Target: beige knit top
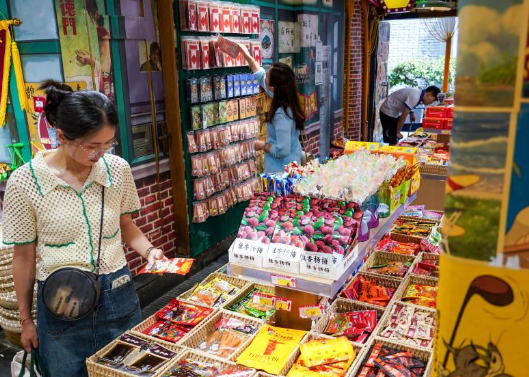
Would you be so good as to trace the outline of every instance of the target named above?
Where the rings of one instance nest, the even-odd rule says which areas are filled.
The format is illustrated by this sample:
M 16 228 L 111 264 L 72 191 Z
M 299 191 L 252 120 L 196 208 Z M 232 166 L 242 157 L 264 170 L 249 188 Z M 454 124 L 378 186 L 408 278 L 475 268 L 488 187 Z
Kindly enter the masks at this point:
M 107 154 L 94 165 L 81 191 L 79 193 L 51 172 L 43 156 L 54 151 L 38 152 L 35 158 L 15 171 L 8 180 L 4 201 L 4 243 L 17 245 L 36 243 L 37 261 L 37 280 L 44 280 L 55 270 L 65 267 L 73 267 L 88 271 L 94 271 L 97 256 L 100 228 L 102 184 L 105 188 L 105 202 L 101 256 L 100 273 L 105 274 L 117 271 L 127 264 L 121 243 L 120 215 L 136 212 L 141 208 L 130 166 L 126 161 L 119 157 Z

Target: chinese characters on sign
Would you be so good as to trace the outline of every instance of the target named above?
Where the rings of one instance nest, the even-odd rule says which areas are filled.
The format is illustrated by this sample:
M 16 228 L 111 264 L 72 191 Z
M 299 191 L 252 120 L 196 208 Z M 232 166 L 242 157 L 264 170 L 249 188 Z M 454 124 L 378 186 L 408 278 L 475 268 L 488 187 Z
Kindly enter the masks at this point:
M 300 43 L 301 47 L 315 47 L 318 39 L 318 21 L 319 23 L 318 15 L 308 14 L 298 14 L 298 22 L 300 26 L 300 36 L 301 40 Z
M 298 26 L 296 22 L 291 22 L 279 21 L 278 34 L 279 48 L 278 53 L 300 53 L 300 42 L 299 30 Z
M 72 35 L 77 35 L 75 15 L 76 10 L 75 5 L 72 0 L 60 0 L 60 6 L 62 21 L 63 35 L 68 35 L 68 28 L 71 28 Z

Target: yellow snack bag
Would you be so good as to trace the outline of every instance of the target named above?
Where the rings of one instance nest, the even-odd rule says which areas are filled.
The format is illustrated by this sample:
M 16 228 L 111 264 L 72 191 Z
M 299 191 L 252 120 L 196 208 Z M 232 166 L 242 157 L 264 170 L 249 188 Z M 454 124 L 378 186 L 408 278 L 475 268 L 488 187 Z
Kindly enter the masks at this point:
M 356 355 L 352 345 L 346 337 L 337 337 L 339 338 L 314 340 L 300 345 L 301 355 L 297 362 L 303 366 L 309 367 L 346 362 L 345 368 L 342 369 L 347 370 L 354 360 Z
M 281 328 L 265 325 L 261 329 L 251 344 L 237 359 L 237 363 L 248 367 L 266 371 L 271 374 L 280 374 L 288 361 L 292 353 L 296 348 L 307 332 L 305 331 Z

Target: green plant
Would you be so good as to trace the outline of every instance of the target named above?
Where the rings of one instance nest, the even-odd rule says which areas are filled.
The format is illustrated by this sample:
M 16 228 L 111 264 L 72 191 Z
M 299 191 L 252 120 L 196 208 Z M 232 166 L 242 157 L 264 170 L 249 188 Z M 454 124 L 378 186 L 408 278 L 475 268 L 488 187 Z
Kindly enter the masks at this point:
M 430 60 L 412 60 L 401 63 L 394 68 L 390 73 L 389 78 L 389 83 L 391 87 L 399 85 L 404 85 L 414 87 L 419 87 L 419 80 L 424 80 L 427 86 L 436 83 L 442 83 L 443 79 L 445 58 L 440 56 L 439 58 Z M 450 66 L 449 83 L 453 83 L 455 78 L 456 59 L 452 58 L 450 62 Z

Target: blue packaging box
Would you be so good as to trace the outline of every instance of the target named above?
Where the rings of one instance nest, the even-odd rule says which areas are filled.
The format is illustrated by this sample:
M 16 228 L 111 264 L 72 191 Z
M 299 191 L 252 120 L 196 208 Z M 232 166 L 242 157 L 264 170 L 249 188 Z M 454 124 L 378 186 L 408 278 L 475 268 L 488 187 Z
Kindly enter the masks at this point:
M 241 95 L 241 88 L 240 75 L 238 74 L 234 74 L 233 77 L 234 97 L 240 97 Z
M 227 95 L 228 98 L 233 98 L 234 96 L 234 79 L 233 75 L 226 75 L 226 79 Z
M 255 75 L 253 74 L 252 73 L 253 87 L 253 94 L 259 94 L 260 90 L 260 86 L 258 81 Z
M 246 81 L 247 74 L 241 74 L 239 75 L 240 79 L 241 91 L 241 96 L 245 96 L 248 94 L 247 89 L 248 89 L 247 84 L 247 79 Z

